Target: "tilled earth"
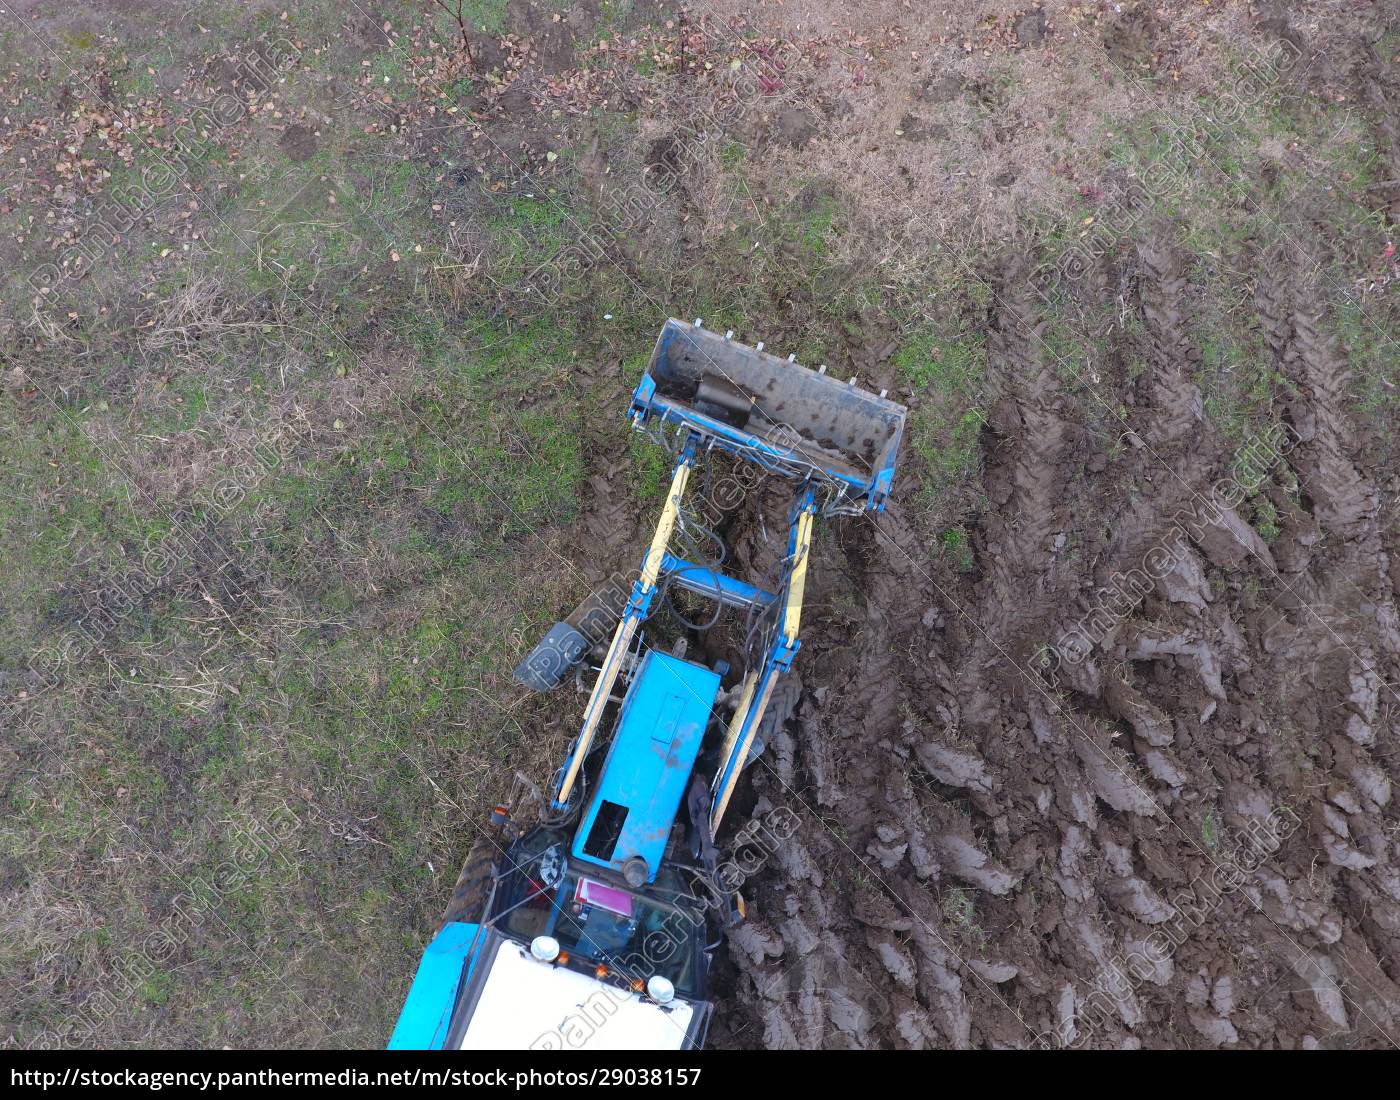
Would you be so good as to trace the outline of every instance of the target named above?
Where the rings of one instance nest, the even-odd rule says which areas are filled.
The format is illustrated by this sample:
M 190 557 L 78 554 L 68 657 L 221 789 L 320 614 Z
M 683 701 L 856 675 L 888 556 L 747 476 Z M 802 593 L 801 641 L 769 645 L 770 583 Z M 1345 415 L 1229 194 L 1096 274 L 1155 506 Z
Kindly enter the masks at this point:
M 1263 257 L 1254 315 L 1297 398 L 1288 404 L 1278 479 L 1297 478 L 1306 506 L 1285 511 L 1282 534 L 1268 546 L 1233 508 L 1227 452 L 1201 416 L 1182 315 L 1191 307 L 1171 241 L 1150 239 L 1128 263 L 1148 370 L 1120 417 L 1129 446 L 1113 463 L 1066 413 L 1061 384 L 1042 342 L 1027 257 L 1007 260 L 995 319 L 994 364 L 1005 393 L 987 430 L 986 493 L 993 506 L 977 538 L 978 579 L 954 586 L 905 523 L 899 507 L 829 534 L 814 565 L 814 601 L 857 592 L 859 608 L 814 628 L 800 659 L 807 690 L 797 717 L 751 780 L 761 802 L 802 805 L 811 820 L 756 884 L 755 916 L 729 940 L 737 979 L 721 1024 L 726 1041 L 802 1047 L 818 1041 L 850 1046 L 1195 1045 L 1389 1044 L 1395 1040 L 1400 994 L 1393 979 L 1400 919 L 1392 797 L 1394 683 L 1400 646 L 1391 562 L 1397 536 L 1380 521 L 1379 498 L 1395 491 L 1351 457 L 1360 449 L 1338 404 L 1345 358 L 1318 330 L 1318 290 Z

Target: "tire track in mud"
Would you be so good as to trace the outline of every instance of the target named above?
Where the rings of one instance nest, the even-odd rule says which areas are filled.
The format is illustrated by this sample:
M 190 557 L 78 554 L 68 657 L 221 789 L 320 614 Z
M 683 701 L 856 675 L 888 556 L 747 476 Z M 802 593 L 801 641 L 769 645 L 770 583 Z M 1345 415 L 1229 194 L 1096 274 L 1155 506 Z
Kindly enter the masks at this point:
M 1117 750 L 1101 698 L 1105 678 L 1087 661 L 1075 671 L 1094 671 L 1078 684 L 1079 695 L 1053 699 L 1023 676 L 1005 692 L 989 732 L 1000 737 L 1022 733 L 1021 785 L 1029 795 L 1017 818 L 1015 857 L 1027 868 L 1027 893 L 1016 898 L 1018 916 L 1056 944 L 1048 956 L 1060 964 L 1027 969 L 1023 1014 L 1065 1041 L 1078 1041 L 1086 1003 L 1106 1002 L 1099 1041 L 1132 1042 L 1127 1029 L 1141 1027 L 1147 1015 L 1138 995 L 1111 982 L 1098 991 L 1082 977 L 1116 971 L 1119 959 L 1141 949 L 1151 925 L 1171 918 L 1174 910 L 1145 874 L 1134 844 L 1137 831 L 1159 832 L 1159 808 L 1134 760 Z M 1186 283 L 1171 252 L 1152 241 L 1143 251 L 1142 314 L 1150 342 L 1144 353 L 1151 369 L 1147 388 L 1152 415 L 1140 434 L 1178 455 L 1170 486 L 1191 475 L 1181 444 L 1198 422 L 1200 401 L 1188 374 L 1194 353 L 1185 335 L 1180 298 Z M 987 554 L 1021 554 L 1021 571 L 994 570 L 991 591 L 980 605 L 990 644 L 1009 634 L 992 616 L 1004 606 L 1020 630 L 1034 623 L 1034 637 L 1053 638 L 1056 618 L 1079 590 L 1092 589 L 1097 566 L 1106 581 L 1117 572 L 1102 566 L 1149 540 L 1156 511 L 1137 496 L 1107 526 L 1117 532 L 1096 555 L 1087 546 L 1079 564 L 1053 563 L 1058 579 L 1049 607 L 1027 600 L 1026 576 L 1043 576 L 1052 563 L 1041 547 L 1035 557 L 1026 553 L 1025 539 L 987 540 Z M 1061 489 L 1074 531 L 1091 530 L 1091 487 L 1066 481 Z M 1036 522 L 1036 499 L 1022 496 L 1021 507 L 1007 511 L 1006 527 Z M 1148 464 L 1145 446 L 1130 454 L 1128 485 L 1139 484 Z M 1025 645 L 1011 652 L 1021 670 L 1032 668 Z M 1113 609 L 1125 619 L 1137 600 Z M 1115 641 L 1115 624 L 1110 624 L 1101 644 Z M 1038 365 L 1039 349 L 1020 357 Z M 1015 580 L 998 592 L 998 575 Z M 1046 892 L 1044 902 L 1034 903 L 1036 889 Z M 1016 774 L 1007 772 L 1007 785 L 1016 786 Z M 1044 958 L 1045 950 L 1026 945 Z M 1035 448 L 1017 439 L 1030 454 Z
M 1103 865 L 1115 874 L 1081 902 L 1107 898 L 1108 908 L 1094 916 L 1118 938 L 1120 957 L 1154 925 L 1174 919 L 1190 905 L 1161 887 L 1175 868 L 1193 882 L 1219 861 L 1193 840 L 1219 810 L 1204 803 L 1218 789 L 1226 824 L 1235 831 L 1258 827 L 1276 802 L 1255 780 L 1256 761 L 1269 756 L 1269 732 L 1252 695 L 1251 646 L 1237 621 L 1238 570 L 1243 566 L 1268 579 L 1278 576 L 1268 549 L 1231 509 L 1221 508 L 1182 522 L 1180 508 L 1209 494 L 1225 459 L 1216 433 L 1197 421 L 1200 400 L 1184 368 L 1195 360 L 1182 326 L 1184 281 L 1172 250 L 1151 239 L 1140 251 L 1142 318 L 1149 340 L 1149 419 L 1140 432 L 1173 475 L 1149 501 L 1128 505 L 1116 523 L 1123 532 L 1097 568 L 1103 623 L 1087 648 L 1088 658 L 1067 677 L 1086 702 L 1130 730 L 1131 767 L 1138 766 L 1157 804 L 1167 808 L 1178 833 L 1154 836 L 1129 817 L 1129 834 L 1102 841 L 1103 827 L 1094 830 Z M 1309 994 L 1327 1026 L 1335 1027 L 1346 1002 L 1334 986 L 1347 970 L 1290 942 L 1275 914 L 1259 914 L 1257 897 L 1223 899 L 1217 919 L 1165 961 L 1171 964 L 1113 1002 L 1119 1026 L 1150 1032 L 1171 1024 L 1172 1007 L 1159 1017 L 1158 998 L 1142 996 L 1150 982 L 1177 993 L 1182 967 L 1195 968 L 1179 992 L 1196 1039 L 1212 1044 L 1245 1042 L 1241 1017 L 1260 1032 L 1265 1021 L 1251 995 L 1272 990 L 1289 971 L 1312 982 Z M 1374 982 L 1349 992 L 1367 1004 L 1363 1014 L 1389 1022 L 1372 993 Z M 1264 871 L 1253 882 L 1285 889 L 1292 876 Z M 1362 957 L 1352 973 L 1375 969 L 1374 959 Z M 1223 981 L 1230 992 L 1224 998 L 1206 995 Z M 1132 807 L 1114 804 L 1100 785 L 1096 793 L 1115 810 Z M 1101 598 L 1105 590 L 1120 596 L 1114 606 Z M 1223 599 L 1206 581 L 1225 583 Z M 1273 951 L 1259 953 L 1256 944 L 1274 944 Z M 1157 555 L 1161 569 L 1144 568 Z M 1222 970 L 1220 958 L 1237 960 Z
M 793 839 L 798 851 L 779 854 L 779 866 L 759 883 L 754 910 L 790 913 L 788 921 L 739 931 L 732 954 L 743 976 L 730 1011 L 752 1015 L 766 1045 L 785 1045 L 819 1032 L 830 1045 L 974 1046 L 974 1000 L 982 1004 L 979 1041 L 1025 1046 L 1032 1034 L 997 987 L 1019 975 L 1020 968 L 986 951 L 986 934 L 967 912 L 962 883 L 997 897 L 1009 894 L 1019 877 L 991 856 L 977 825 L 1010 834 L 990 768 L 960 733 L 963 687 L 948 665 L 941 628 L 956 614 L 934 583 L 931 557 L 893 503 L 877 524 L 858 521 L 843 530 L 838 553 L 820 563 L 818 599 L 838 602 L 843 589 L 863 595 L 863 605 L 845 626 L 844 646 L 827 628 L 807 653 L 809 690 L 796 736 L 785 732 L 773 777 L 755 776 L 759 797 L 782 803 L 788 786 L 805 790 L 837 820 L 844 840 L 819 821 Z M 998 468 L 1022 521 L 995 524 L 988 540 L 1008 547 L 985 586 L 995 621 L 1011 628 L 1020 585 L 1035 579 L 1048 559 L 1055 525 L 1056 463 L 1067 433 L 1059 413 L 1059 384 L 1036 351 L 1038 331 L 1023 260 L 1010 262 L 1002 282 L 1017 293 L 999 327 L 998 352 L 1014 396 L 1002 410 L 1007 434 L 1030 442 L 1005 450 Z M 799 989 L 819 975 L 828 992 L 815 1001 L 794 994 L 791 977 L 773 983 L 771 974 L 798 975 Z M 1007 938 L 1010 913 L 999 915 L 999 941 Z M 965 803 L 970 800 L 982 810 L 979 823 Z M 943 908 L 944 896 L 956 907 L 951 917 Z
M 1055 1022 L 1059 1042 L 1136 1046 L 1138 1033 L 1172 1027 L 1178 1006 L 1158 1007 L 1176 985 L 1229 990 L 1228 996 L 1186 998 L 1192 1041 L 1216 1044 L 1239 1039 L 1232 1021 L 1236 979 L 1205 964 L 1204 945 L 1186 939 L 1174 950 L 1159 949 L 1153 933 L 1179 924 L 1200 900 L 1181 889 L 1210 871 L 1210 862 L 1190 839 L 1199 826 L 1195 809 L 1182 804 L 1216 784 L 1194 755 L 1183 754 L 1227 701 L 1219 651 L 1238 652 L 1228 618 L 1213 607 L 1206 571 L 1239 563 L 1257 540 L 1232 511 L 1206 523 L 1198 505 L 1224 463 L 1222 443 L 1203 421 L 1201 396 L 1191 376 L 1199 356 L 1186 327 L 1188 286 L 1179 252 L 1160 230 L 1138 247 L 1138 306 L 1146 341 L 1139 353 L 1147 365 L 1141 414 L 1135 415 L 1123 489 L 1129 497 L 1110 509 L 1111 536 L 1095 557 L 1078 601 L 1076 660 L 1057 669 L 1072 695 L 1075 756 L 1059 764 L 1070 813 L 1060 831 L 1056 882 L 1062 892 L 1065 951 L 1083 960 L 1084 970 L 1061 986 Z M 1134 981 L 1123 981 L 1123 971 L 1135 963 Z M 1166 816 L 1176 830 L 1161 828 Z
M 582 534 L 580 544 L 589 548 L 589 553 L 580 557 L 590 581 L 595 583 L 610 569 L 624 569 L 631 563 L 627 559 L 628 554 L 640 558 L 641 552 L 635 549 L 639 544 L 643 521 L 635 502 L 637 497 L 635 486 L 629 484 L 630 462 L 624 457 L 589 477 L 586 484 L 586 496 L 589 502 L 582 511 L 579 524 Z M 601 555 L 598 548 L 603 548 L 606 553 Z
M 1043 359 L 1045 321 L 1040 317 L 1030 280 L 1034 265 L 1023 255 L 1012 256 L 997 282 L 998 309 L 991 341 L 992 369 L 1003 395 L 993 411 L 992 434 L 995 441 L 988 459 L 987 485 L 990 498 L 999 507 L 987 516 L 984 525 L 985 555 L 989 561 L 989 578 L 981 597 L 983 628 L 1003 641 L 1013 626 L 1023 626 L 1027 595 L 1037 603 L 1045 599 L 1056 535 L 1064 529 L 1063 489 L 1066 477 L 1060 465 L 1068 446 L 1069 429 L 1064 416 L 1065 396 L 1055 369 Z
M 1376 209 L 1383 211 L 1392 223 L 1400 221 L 1400 119 L 1397 115 L 1395 105 L 1400 99 L 1400 79 L 1396 78 L 1394 62 L 1388 63 L 1380 54 L 1381 38 L 1364 44 L 1364 58 L 1355 82 L 1368 109 L 1367 119 L 1380 163 L 1380 181 L 1366 190 Z M 1400 20 L 1392 11 L 1388 34 L 1400 33 Z
M 1349 368 L 1345 357 L 1325 329 L 1324 313 L 1316 286 L 1299 287 L 1283 273 L 1284 258 L 1280 256 L 1260 293 L 1261 311 L 1269 310 L 1265 339 L 1282 372 L 1295 389 L 1296 396 L 1286 403 L 1285 414 L 1299 442 L 1292 461 L 1305 493 L 1304 503 L 1324 530 L 1344 542 L 1374 536 L 1379 499 L 1350 456 L 1351 433 L 1343 411 L 1348 402 Z
M 1161 706 L 1131 682 L 1134 663 L 1166 662 L 1195 668 L 1199 685 L 1190 694 L 1203 721 L 1223 699 L 1218 642 L 1233 640 L 1228 626 L 1213 613 L 1207 569 L 1235 565 L 1264 545 L 1230 507 L 1217 513 L 1204 503 L 1225 463 L 1224 444 L 1203 419 L 1201 395 L 1190 375 L 1200 356 L 1187 331 L 1187 285 L 1180 254 L 1159 230 L 1139 248 L 1137 263 L 1138 303 L 1146 344 L 1136 352 L 1148 365 L 1143 410 L 1126 433 L 1134 446 L 1126 457 L 1125 499 L 1112 504 L 1107 526 L 1114 532 L 1094 557 L 1091 572 L 1057 635 L 1058 652 L 1071 659 L 1059 668 L 1063 682 L 1102 707 L 1100 716 L 1125 724 L 1135 756 L 1171 791 L 1185 785 L 1181 763 L 1170 754 L 1173 729 Z M 1136 617 L 1145 604 L 1153 611 L 1151 624 Z
M 1273 708 L 1307 743 L 1306 763 L 1326 785 L 1324 798 L 1314 805 L 1307 824 L 1312 848 L 1326 861 L 1320 889 L 1300 897 L 1296 884 L 1273 883 L 1281 919 L 1322 938 L 1308 964 L 1336 976 L 1351 996 L 1331 1009 L 1337 1027 L 1393 1030 L 1400 1015 L 1400 997 L 1393 960 L 1400 956 L 1400 872 L 1395 868 L 1397 819 L 1392 790 L 1400 695 L 1400 620 L 1378 489 L 1354 456 L 1361 454 L 1348 414 L 1350 372 L 1346 354 L 1330 333 L 1321 289 L 1276 253 L 1262 259 L 1255 300 L 1264 341 L 1293 390 L 1283 412 L 1298 441 L 1286 457 L 1299 489 L 1294 519 L 1287 529 L 1289 581 L 1271 607 L 1262 641 L 1264 676 L 1280 686 Z
M 1139 250 L 1139 287 L 1140 309 L 1144 326 L 1150 338 L 1145 354 L 1149 365 L 1151 404 L 1155 412 L 1149 433 L 1155 451 L 1183 446 L 1204 421 L 1203 398 L 1192 380 L 1192 372 L 1200 360 L 1200 352 L 1187 332 L 1186 315 L 1187 280 L 1181 258 L 1158 230 Z
M 1305 578 L 1306 520 L 1271 548 L 1229 507 L 1200 512 L 1199 501 L 1228 469 L 1229 449 L 1200 418 L 1186 317 L 1189 289 L 1170 241 L 1154 237 L 1138 253 L 1139 297 L 1149 368 L 1135 447 L 1114 472 L 1086 488 L 1057 472 L 1081 447 L 1055 378 L 1038 355 L 1038 319 L 1010 264 L 1002 282 L 994 344 L 1005 397 L 993 417 L 986 480 L 997 514 L 986 518 L 976 549 L 984 574 L 973 596 L 971 626 L 934 578 L 932 560 L 891 506 L 876 540 L 857 527 L 819 567 L 823 600 L 836 603 L 847 586 L 865 597 L 858 614 L 814 628 L 803 661 L 809 687 L 795 731 L 783 732 L 770 775 L 755 775 L 760 805 L 792 803 L 792 788 L 821 809 L 753 885 L 754 924 L 736 934 L 730 952 L 739 973 L 727 1012 L 736 1023 L 735 1043 L 774 1045 L 1027 1045 L 1027 1028 L 1076 1045 L 1310 1045 L 1340 1033 L 1375 1043 L 1394 1024 L 1397 906 L 1389 775 L 1368 750 L 1382 736 L 1394 744 L 1381 679 L 1347 666 L 1338 682 L 1350 690 L 1322 741 L 1304 745 L 1279 731 L 1280 707 L 1265 685 L 1290 682 L 1288 617 L 1251 606 L 1246 587 L 1282 592 Z M 1170 567 L 1129 588 L 1077 664 L 1060 667 L 1056 703 L 1025 681 L 1032 639 L 1060 634 L 1155 549 Z M 1344 384 L 1313 312 L 1289 308 L 1282 326 L 1261 298 L 1260 326 L 1312 379 L 1300 394 L 1332 403 Z M 1056 532 L 1089 526 L 1095 494 L 1105 496 L 1106 537 L 1071 566 L 1057 553 Z M 1347 448 L 1334 403 L 1294 411 L 1330 426 L 1313 467 L 1325 480 Z M 1334 513 L 1343 533 L 1354 523 L 1355 484 L 1344 482 Z M 1240 837 L 1274 837 L 1259 859 L 1244 859 Z M 1294 831 L 1270 832 L 1296 805 L 1312 814 Z M 1236 887 L 1211 889 L 1221 865 L 1242 868 Z
M 1169 559 L 1175 567 L 1122 602 L 1098 647 L 1105 663 L 1116 656 L 1119 663 L 1100 674 L 1090 661 L 1076 684 L 1083 694 L 1100 697 L 1110 715 L 1132 727 L 1132 746 L 1150 776 L 1157 801 L 1170 806 L 1177 787 L 1190 799 L 1220 789 L 1225 825 L 1237 831 L 1257 826 L 1280 797 L 1266 788 L 1283 786 L 1283 799 L 1307 800 L 1305 792 L 1272 764 L 1271 729 L 1253 696 L 1257 679 L 1249 662 L 1257 644 L 1239 623 L 1237 566 L 1254 566 L 1269 584 L 1280 580 L 1267 549 L 1236 515 L 1222 515 L 1212 524 L 1187 525 Z M 1393 987 L 1362 938 L 1353 936 L 1337 959 L 1287 935 L 1313 929 L 1323 941 L 1344 923 L 1314 898 L 1293 898 L 1289 882 L 1311 882 L 1306 845 L 1278 853 L 1282 869 L 1264 870 L 1251 881 L 1247 906 L 1228 898 L 1209 931 L 1244 928 L 1246 935 L 1214 935 L 1214 943 L 1185 943 L 1172 961 L 1196 968 L 1180 992 L 1188 1007 L 1185 1015 L 1199 1039 L 1212 1044 L 1267 1040 L 1269 1018 L 1250 994 L 1266 994 L 1289 976 L 1304 984 L 1293 1005 L 1305 1018 L 1278 1031 L 1278 1041 L 1318 1023 L 1330 1031 L 1359 1022 L 1383 1029 L 1392 1024 Z M 1106 866 L 1116 863 L 1120 878 L 1097 891 L 1117 908 L 1126 948 L 1140 929 L 1169 918 L 1172 905 L 1137 866 L 1156 873 L 1176 865 L 1193 879 L 1209 866 L 1190 836 L 1211 817 L 1177 804 L 1171 814 L 1181 836 L 1155 839 L 1152 861 L 1143 834 L 1127 852 L 1118 840 L 1101 848 Z M 1182 286 L 1170 259 L 1150 244 L 1143 252 L 1145 275 L 1157 285 L 1142 288 L 1144 326 L 1153 339 L 1152 366 L 1183 359 L 1174 299 Z M 1312 391 L 1336 395 L 1343 366 L 1321 340 L 1315 311 L 1299 321 L 1295 310 L 1292 326 L 1297 359 L 1311 362 Z M 1165 406 L 1143 436 L 1169 440 L 1191 426 L 1179 410 L 1194 400 L 1184 383 L 1152 377 L 1153 404 Z M 1209 490 L 1210 466 L 1221 457 L 1208 430 L 1173 470 L 1185 496 Z M 1170 1026 L 1170 1015 L 1156 1019 L 1155 1005 L 1117 1004 L 1120 1023 L 1136 1030 Z M 1341 492 L 1332 513 L 1346 526 L 1355 523 L 1362 494 L 1353 479 L 1337 478 Z M 1323 440 L 1314 466 L 1325 475 L 1338 469 L 1338 446 Z M 1361 784 L 1387 802 L 1389 782 L 1374 771 L 1361 771 Z M 1198 715 L 1182 679 L 1193 675 L 1208 698 Z M 1274 312 L 1262 311 L 1271 343 L 1286 338 Z M 1152 681 L 1134 684 L 1134 671 L 1146 660 L 1154 666 Z M 1190 750 L 1198 765 L 1183 770 L 1182 753 L 1166 758 L 1171 745 Z M 1225 599 L 1214 595 L 1205 582 L 1207 571 L 1225 583 Z M 1108 555 L 1111 576 L 1122 578 L 1127 561 Z M 1164 972 L 1150 979 L 1174 993 L 1174 975 Z M 1260 896 L 1272 891 L 1275 905 L 1259 914 Z M 1227 982 L 1228 996 L 1206 995 Z M 1220 958 L 1238 960 L 1222 970 Z M 1287 669 L 1274 672 L 1287 683 Z

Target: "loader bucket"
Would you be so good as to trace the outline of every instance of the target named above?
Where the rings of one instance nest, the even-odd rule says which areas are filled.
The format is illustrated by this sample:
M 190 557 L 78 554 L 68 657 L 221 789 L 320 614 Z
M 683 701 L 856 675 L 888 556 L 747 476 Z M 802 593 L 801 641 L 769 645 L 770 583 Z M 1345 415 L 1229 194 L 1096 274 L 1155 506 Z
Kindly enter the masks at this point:
M 631 414 L 639 427 L 650 420 L 679 425 L 696 433 L 704 445 L 714 444 L 782 475 L 796 479 L 814 478 L 870 509 L 880 511 L 891 488 L 906 412 L 904 406 L 695 325 L 672 319 L 664 325 L 645 374 L 633 395 Z

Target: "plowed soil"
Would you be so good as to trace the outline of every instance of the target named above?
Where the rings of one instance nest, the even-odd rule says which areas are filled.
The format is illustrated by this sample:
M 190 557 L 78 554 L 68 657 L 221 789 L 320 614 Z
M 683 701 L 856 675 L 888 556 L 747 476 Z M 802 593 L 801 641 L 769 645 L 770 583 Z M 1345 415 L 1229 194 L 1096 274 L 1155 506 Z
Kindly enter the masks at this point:
M 1271 548 L 1226 504 L 1210 508 L 1212 487 L 1228 474 L 1220 441 L 1202 420 L 1183 323 L 1183 277 L 1170 241 L 1148 239 L 1130 265 L 1149 374 L 1122 427 L 1139 441 L 1111 470 L 1071 484 L 1092 450 L 1062 407 L 1060 382 L 1036 339 L 1040 324 L 1024 255 L 1006 261 L 995 319 L 994 362 L 1007 394 L 987 434 L 987 513 L 977 534 L 977 580 L 954 587 L 910 530 L 898 505 L 831 538 L 816 573 L 817 601 L 854 590 L 860 603 L 847 622 L 818 628 L 801 657 L 808 692 L 768 768 L 754 770 L 759 799 L 781 805 L 797 796 L 814 821 L 758 885 L 755 919 L 730 938 L 736 985 L 724 1018 L 729 1041 L 767 1045 L 952 1046 L 1390 1044 L 1400 1003 L 1395 974 L 1400 918 L 1392 794 L 1393 682 L 1400 649 L 1390 554 L 1377 515 L 1378 487 L 1362 465 L 1338 395 L 1346 358 L 1318 332 L 1316 289 L 1261 277 L 1257 309 L 1282 370 L 1298 387 L 1287 418 L 1298 438 L 1270 478 L 1296 476 L 1305 500 Z M 1112 605 L 1111 623 L 1077 651 L 1070 642 L 1037 672 L 1039 640 L 1067 636 L 1118 578 L 1158 556 L 1172 566 Z M 1094 531 L 1071 560 L 1056 533 Z

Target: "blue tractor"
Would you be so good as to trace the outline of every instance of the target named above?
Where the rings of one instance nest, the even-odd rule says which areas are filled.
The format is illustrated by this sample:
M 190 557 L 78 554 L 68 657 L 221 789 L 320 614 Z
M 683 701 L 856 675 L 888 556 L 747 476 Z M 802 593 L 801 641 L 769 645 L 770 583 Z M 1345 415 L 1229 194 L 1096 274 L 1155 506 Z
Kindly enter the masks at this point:
M 514 672 L 519 682 L 539 692 L 573 681 L 589 693 L 579 730 L 534 824 L 522 829 L 499 807 L 468 857 L 441 926 L 423 957 L 390 1042 L 391 1049 L 694 1049 L 703 1045 L 711 1016 L 708 967 L 725 929 L 743 918 L 743 900 L 721 876 L 715 839 L 745 765 L 757 756 L 796 651 L 815 518 L 882 510 L 891 488 L 907 410 L 893 401 L 771 355 L 695 323 L 667 321 L 629 407 L 633 425 L 670 450 L 676 461 L 654 536 L 637 572 L 612 601 L 602 591 L 553 628 Z M 786 543 L 765 587 L 723 573 L 724 553 L 697 562 L 671 553 L 673 547 L 694 552 L 697 530 L 718 541 L 685 500 L 694 471 L 720 452 L 793 486 Z M 730 616 L 742 623 L 742 662 L 685 660 L 685 638 L 658 646 L 652 618 L 659 596 L 676 590 L 712 611 L 699 630 Z

